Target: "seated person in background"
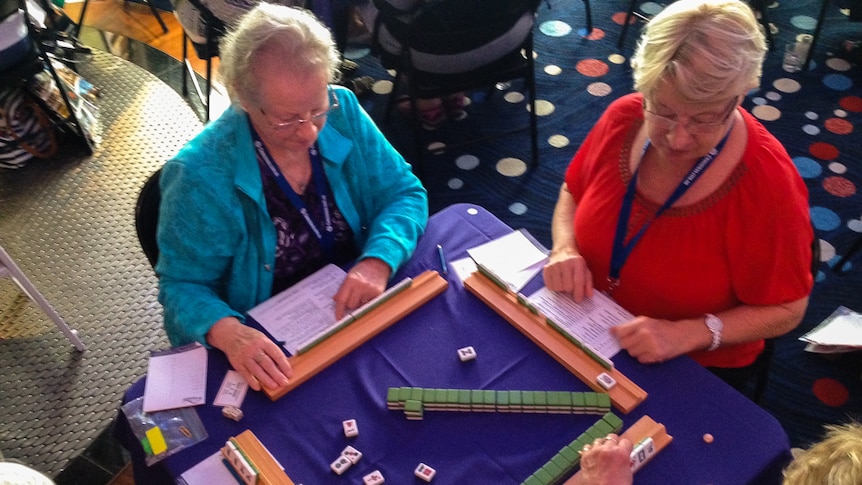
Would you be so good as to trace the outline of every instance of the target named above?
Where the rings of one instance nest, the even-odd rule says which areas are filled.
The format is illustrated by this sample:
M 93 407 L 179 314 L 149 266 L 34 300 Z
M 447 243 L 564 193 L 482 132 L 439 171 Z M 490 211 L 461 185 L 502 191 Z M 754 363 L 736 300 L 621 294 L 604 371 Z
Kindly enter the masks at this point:
M 161 255 L 156 266 L 167 333 L 173 346 L 196 341 L 221 349 L 254 390 L 285 385 L 292 371 L 282 349 L 262 333 L 244 324 L 246 311 L 330 262 L 343 265 L 356 261 L 335 297 L 337 318 L 382 293 L 395 270 L 410 258 L 428 219 L 427 193 L 402 156 L 389 144 L 350 91 L 330 84 L 340 61 L 329 31 L 305 10 L 262 3 L 253 8 L 222 41 L 220 69 L 233 104 L 164 165 L 160 183 L 162 198 L 157 238 Z
M 523 10 L 524 0 L 450 0 L 442 7 L 434 7 L 437 13 L 445 11 L 446 15 L 434 15 L 443 28 L 474 28 L 478 25 L 492 25 L 498 27 L 492 38 L 477 38 L 475 44 L 454 46 L 436 45 L 433 53 L 414 52 L 411 57 L 416 68 L 424 72 L 445 74 L 463 72 L 492 63 L 522 44 L 531 32 L 535 23 L 535 16 L 531 13 L 524 14 L 521 18 L 514 18 L 511 11 L 519 12 Z M 428 3 L 424 0 L 373 0 L 379 12 L 374 22 L 381 61 L 384 67 L 398 69 L 401 62 L 402 45 L 406 43 L 411 28 L 416 28 L 411 23 L 417 11 Z M 416 99 L 416 107 L 423 127 L 428 130 L 435 130 L 447 119 L 460 120 L 467 116 L 464 110 L 464 93 L 460 92 L 440 98 Z M 410 105 L 408 97 L 402 97 L 398 104 L 402 112 L 408 112 Z
M 784 477 L 783 485 L 856 485 L 862 483 L 862 426 L 858 423 L 848 423 L 843 425 L 826 425 L 826 438 L 799 453 L 783 472 Z M 581 469 L 576 476 L 574 483 L 578 485 L 629 485 L 634 483 L 629 461 L 633 446 L 629 441 L 612 434 L 607 437 L 598 439 L 591 445 L 586 445 L 581 452 L 580 463 Z
M 200 44 L 206 44 L 205 16 L 195 4 L 199 3 L 208 10 L 228 29 L 233 28 L 238 22 L 240 18 L 258 4 L 261 0 L 199 0 L 195 2 L 188 0 L 171 0 L 175 15 L 182 26 L 186 34 L 193 43 Z M 349 2 L 358 0 L 327 0 L 314 5 L 314 13 L 333 31 L 339 33 L 347 28 L 345 24 L 342 28 L 334 22 L 345 22 L 343 11 L 349 10 Z M 340 69 L 345 79 L 338 78 L 339 83 L 351 89 L 356 95 L 362 95 L 371 92 L 374 81 L 370 76 L 358 76 L 347 80 L 347 76 L 351 75 L 359 68 L 354 61 L 342 59 Z M 272 0 L 270 3 L 288 6 L 303 7 L 309 2 L 305 0 Z M 339 52 L 343 52 L 346 42 L 346 37 L 338 47 Z
M 749 90 L 759 85 L 762 61 L 767 48 L 760 26 L 748 5 L 740 0 L 681 0 L 669 5 L 646 25 L 632 61 L 635 93 L 623 96 L 610 105 L 574 156 L 565 176 L 552 219 L 552 251 L 543 275 L 549 289 L 571 293 L 577 302 L 597 290 L 609 293 L 619 304 L 638 317 L 611 330 L 624 349 L 641 363 L 657 363 L 687 354 L 739 390 L 745 389 L 758 368 L 755 360 L 763 349 L 764 339 L 782 335 L 800 324 L 814 280 L 810 272 L 813 234 L 805 185 L 782 145 L 739 104 Z
M 202 14 L 191 0 L 172 0 L 174 14 L 180 22 L 186 34 L 192 42 L 203 45 L 206 41 L 206 34 L 204 20 L 202 20 Z M 240 18 L 258 4 L 261 0 L 200 0 L 200 3 L 228 28 L 235 27 Z M 301 7 L 305 5 L 305 0 L 279 0 L 271 2 L 289 6 Z

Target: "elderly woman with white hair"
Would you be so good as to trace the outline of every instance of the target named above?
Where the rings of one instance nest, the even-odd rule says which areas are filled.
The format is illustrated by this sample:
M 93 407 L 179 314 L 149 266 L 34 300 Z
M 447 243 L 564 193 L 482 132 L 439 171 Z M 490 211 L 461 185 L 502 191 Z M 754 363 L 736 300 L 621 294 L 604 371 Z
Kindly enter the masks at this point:
M 807 189 L 783 146 L 740 104 L 749 91 L 759 86 L 762 62 L 767 48 L 761 28 L 748 4 L 738 0 L 681 0 L 670 5 L 646 24 L 632 61 L 635 92 L 613 102 L 588 135 L 568 167 L 552 220 L 553 249 L 543 275 L 549 289 L 570 293 L 577 301 L 597 290 L 606 292 L 637 317 L 616 327 L 612 331 L 622 347 L 641 363 L 656 363 L 687 354 L 738 389 L 745 389 L 756 373 L 757 360 L 766 339 L 784 334 L 800 324 L 813 283 L 811 271 L 813 233 L 808 211 Z
M 251 308 L 327 264 L 352 265 L 335 298 L 337 318 L 384 292 L 391 275 L 411 257 L 428 218 L 427 193 L 402 156 L 391 146 L 349 90 L 331 85 L 340 63 L 330 31 L 306 10 L 262 3 L 254 7 L 221 42 L 221 74 L 233 104 L 165 164 L 160 181 L 162 196 L 157 237 L 160 253 L 156 266 L 167 334 L 174 346 L 197 341 L 220 349 L 255 390 L 285 386 L 292 372 L 282 349 L 261 332 L 245 324 L 245 314 Z

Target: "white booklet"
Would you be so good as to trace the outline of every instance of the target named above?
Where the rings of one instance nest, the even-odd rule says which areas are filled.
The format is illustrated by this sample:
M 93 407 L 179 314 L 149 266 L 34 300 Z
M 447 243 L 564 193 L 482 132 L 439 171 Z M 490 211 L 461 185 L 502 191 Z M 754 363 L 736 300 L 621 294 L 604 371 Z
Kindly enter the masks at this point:
M 149 360 L 143 400 L 143 411 L 149 413 L 163 410 L 194 406 L 204 404 L 206 393 L 207 363 L 208 354 L 206 348 L 196 342 L 192 344 L 151 353 Z
M 473 261 L 509 287 L 512 291 L 519 292 L 543 267 L 548 257 L 548 251 L 525 230 L 518 230 L 468 250 L 468 254 Z
M 552 321 L 561 332 L 567 333 L 605 358 L 609 359 L 616 355 L 621 349 L 617 340 L 610 333 L 611 328 L 622 323 L 632 320 L 634 316 L 605 294 L 598 291 L 594 291 L 592 298 L 586 298 L 578 304 L 570 294 L 552 291 L 544 287 L 529 296 L 528 301 L 543 315 Z
M 834 312 L 816 327 L 798 339 L 807 343 L 806 351 L 818 353 L 838 353 L 862 350 L 862 314 L 840 305 Z
M 333 299 L 346 277 L 346 271 L 333 264 L 329 264 L 306 278 L 249 310 L 248 315 L 261 325 L 266 331 L 292 355 L 304 352 L 335 332 L 357 319 L 393 295 L 410 286 L 412 279 L 406 278 L 366 304 L 348 313 L 340 320 L 335 320 L 335 303 Z

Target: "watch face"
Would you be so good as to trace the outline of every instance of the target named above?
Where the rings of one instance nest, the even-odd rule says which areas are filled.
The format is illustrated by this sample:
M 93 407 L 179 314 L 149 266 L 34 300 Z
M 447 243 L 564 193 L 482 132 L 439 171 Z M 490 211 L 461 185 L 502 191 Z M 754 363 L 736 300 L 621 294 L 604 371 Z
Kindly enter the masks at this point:
M 713 315 L 706 315 L 706 324 L 709 329 L 715 331 L 721 330 L 723 326 L 723 322 L 717 317 Z

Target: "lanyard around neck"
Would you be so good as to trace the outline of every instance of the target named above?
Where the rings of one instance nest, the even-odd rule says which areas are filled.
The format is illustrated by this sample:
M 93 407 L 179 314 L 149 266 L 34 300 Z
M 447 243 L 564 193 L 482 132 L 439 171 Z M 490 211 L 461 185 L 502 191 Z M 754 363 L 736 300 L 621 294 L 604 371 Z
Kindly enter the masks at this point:
M 322 160 L 316 145 L 308 149 L 312 167 L 312 175 L 321 204 L 324 219 L 322 232 L 315 222 L 302 198 L 292 188 L 277 165 L 272 158 L 266 146 L 252 126 L 251 131 L 254 145 L 258 159 L 268 168 L 281 189 L 295 209 L 299 211 L 307 225 L 319 240 L 325 257 L 332 259 L 334 246 L 334 229 L 328 201 L 329 193 L 322 164 Z
M 718 144 L 699 160 L 678 185 L 674 191 L 660 207 L 652 218 L 642 225 L 638 232 L 626 242 L 625 238 L 636 191 L 636 184 L 640 165 L 651 143 L 649 138 L 645 141 L 641 154 L 640 160 L 628 184 L 622 203 L 614 237 L 608 280 L 609 284 L 609 290 L 613 291 L 619 284 L 620 272 L 628 257 L 651 223 L 683 196 L 687 191 L 706 170 L 720 153 L 729 137 L 733 124 Z

